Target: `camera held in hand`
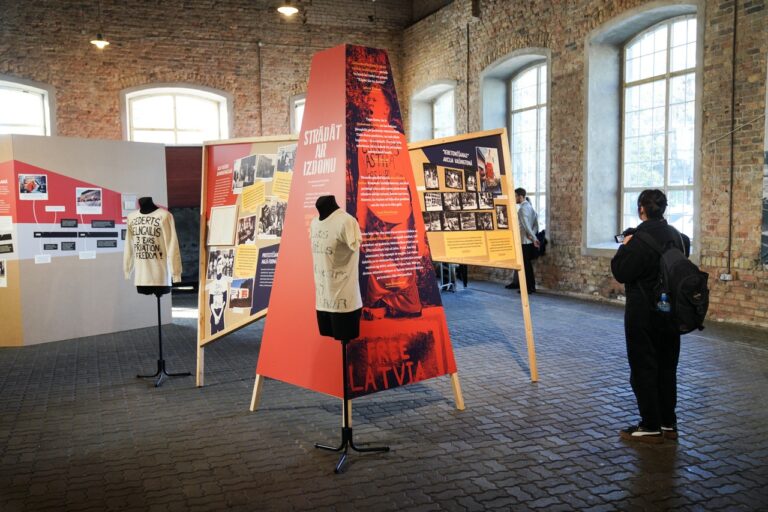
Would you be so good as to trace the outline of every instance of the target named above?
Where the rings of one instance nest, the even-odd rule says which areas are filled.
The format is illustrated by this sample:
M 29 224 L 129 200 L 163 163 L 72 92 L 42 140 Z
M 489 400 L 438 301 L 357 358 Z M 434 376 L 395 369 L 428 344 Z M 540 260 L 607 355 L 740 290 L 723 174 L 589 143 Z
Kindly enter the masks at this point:
M 620 244 L 624 242 L 625 237 L 630 236 L 628 235 L 632 235 L 638 230 L 635 228 L 628 228 L 621 233 L 622 234 L 615 235 L 614 239 L 615 239 L 616 243 Z

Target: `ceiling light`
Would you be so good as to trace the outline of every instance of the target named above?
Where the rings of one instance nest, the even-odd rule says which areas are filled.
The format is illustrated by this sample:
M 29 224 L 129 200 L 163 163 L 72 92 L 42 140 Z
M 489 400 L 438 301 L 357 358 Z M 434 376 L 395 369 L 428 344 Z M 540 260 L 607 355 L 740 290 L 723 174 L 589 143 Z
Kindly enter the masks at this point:
M 99 50 L 103 50 L 106 46 L 110 44 L 107 40 L 104 39 L 102 34 L 98 33 L 95 39 L 91 40 L 90 43 L 96 46 Z
M 277 9 L 278 12 L 286 16 L 292 16 L 299 12 L 298 8 L 294 6 L 292 2 L 286 1 L 284 4 L 280 5 Z

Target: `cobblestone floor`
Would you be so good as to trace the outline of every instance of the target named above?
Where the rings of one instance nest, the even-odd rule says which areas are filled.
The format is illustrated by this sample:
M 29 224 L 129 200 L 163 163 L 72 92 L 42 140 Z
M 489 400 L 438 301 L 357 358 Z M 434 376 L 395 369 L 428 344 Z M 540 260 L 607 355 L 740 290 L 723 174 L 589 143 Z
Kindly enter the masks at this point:
M 633 446 L 619 440 L 617 430 L 636 421 L 634 400 L 629 387 L 620 307 L 539 293 L 531 298 L 540 381 L 530 383 L 518 295 L 492 283 L 471 283 L 470 288 L 444 297 L 467 409 L 455 411 L 449 379 L 441 378 L 356 400 L 353 414 L 357 443 L 387 443 L 393 448 L 389 454 L 353 454 L 345 475 L 332 474 L 337 455 L 314 449 L 313 442 L 337 443 L 340 414 L 339 400 L 268 379 L 259 412 L 247 412 L 263 323 L 258 322 L 206 350 L 206 387 L 197 389 L 192 378 L 175 378 L 157 389 L 134 376 L 139 371 L 153 371 L 156 357 L 156 330 L 145 329 L 16 349 L 0 349 L 0 511 L 51 510 L 364 510 L 766 510 L 768 502 L 768 332 L 711 324 L 704 332 L 684 336 L 680 368 L 680 441 L 656 446 Z M 195 369 L 195 295 L 174 296 L 174 324 L 165 328 L 166 359 L 171 371 Z

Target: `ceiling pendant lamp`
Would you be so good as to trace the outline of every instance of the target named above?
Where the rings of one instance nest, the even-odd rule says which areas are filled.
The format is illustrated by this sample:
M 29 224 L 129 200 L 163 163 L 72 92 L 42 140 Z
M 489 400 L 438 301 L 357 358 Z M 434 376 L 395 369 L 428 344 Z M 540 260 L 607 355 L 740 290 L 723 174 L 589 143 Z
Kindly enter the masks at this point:
M 287 0 L 281 4 L 277 9 L 279 13 L 289 17 L 294 15 L 299 12 L 298 8 L 295 6 L 291 0 Z
M 105 40 L 102 34 L 98 33 L 95 39 L 91 40 L 90 43 L 97 47 L 99 50 L 103 50 L 104 48 L 110 44 L 107 40 Z

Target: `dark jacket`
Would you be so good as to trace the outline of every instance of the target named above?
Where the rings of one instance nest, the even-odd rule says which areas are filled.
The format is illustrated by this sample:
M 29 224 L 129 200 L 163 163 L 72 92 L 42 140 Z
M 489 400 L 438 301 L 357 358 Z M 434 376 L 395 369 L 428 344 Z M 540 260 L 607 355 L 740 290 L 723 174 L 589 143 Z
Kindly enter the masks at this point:
M 621 245 L 611 262 L 611 268 L 614 278 L 620 283 L 624 283 L 627 296 L 627 307 L 640 306 L 640 302 L 651 307 L 659 298 L 654 296 L 654 287 L 657 282 L 660 269 L 659 264 L 660 255 L 636 236 L 631 239 L 626 245 Z M 637 231 L 642 231 L 647 233 L 652 237 L 663 247 L 672 244 L 684 252 L 687 257 L 690 253 L 690 239 L 685 235 L 680 233 L 663 219 L 650 219 L 637 226 Z

